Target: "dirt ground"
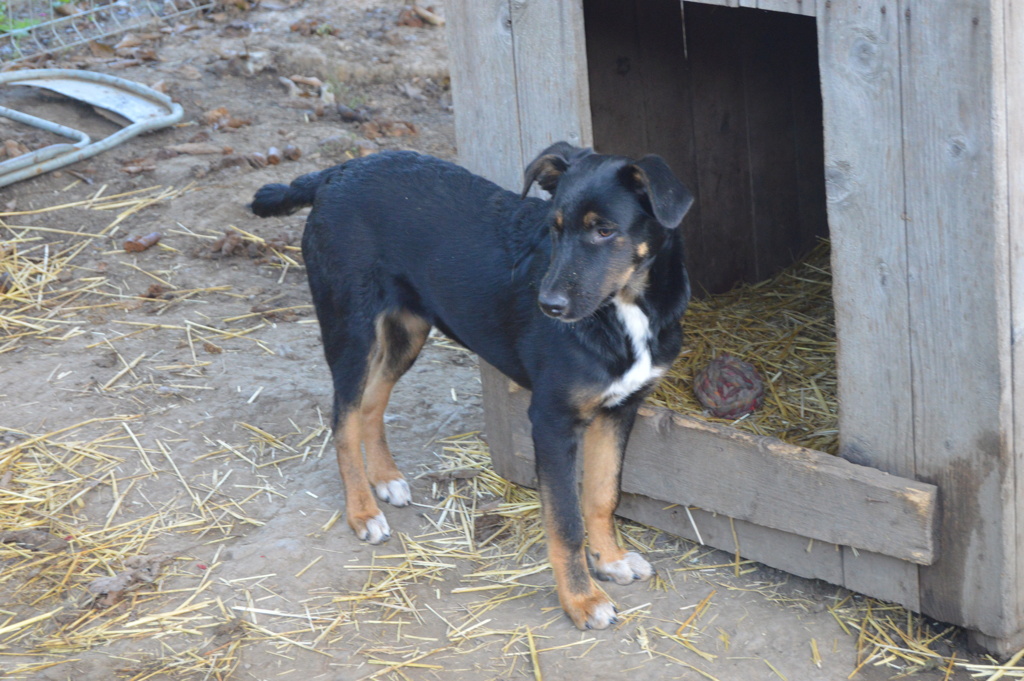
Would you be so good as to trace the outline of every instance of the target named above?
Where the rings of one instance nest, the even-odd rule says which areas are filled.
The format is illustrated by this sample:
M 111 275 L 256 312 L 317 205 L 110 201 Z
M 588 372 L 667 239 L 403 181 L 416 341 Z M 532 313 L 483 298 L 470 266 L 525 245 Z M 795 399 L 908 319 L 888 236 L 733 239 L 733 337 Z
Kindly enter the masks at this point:
M 443 27 L 398 25 L 405 5 L 389 0 L 330 0 L 314 3 L 276 1 L 257 8 L 226 7 L 220 12 L 65 56 L 48 65 L 107 72 L 163 89 L 186 110 L 181 124 L 134 140 L 73 167 L 0 189 L 0 260 L 10 274 L 0 280 L 0 679 L 411 679 L 580 678 L 874 680 L 909 674 L 924 679 L 969 679 L 969 670 L 947 661 L 991 663 L 964 650 L 960 633 L 823 583 L 807 581 L 632 525 L 624 534 L 653 560 L 659 577 L 646 585 L 606 587 L 624 612 L 621 624 L 609 631 L 578 632 L 559 611 L 536 526 L 536 502 L 526 491 L 509 489 L 486 470 L 484 425 L 475 357 L 437 336 L 398 387 L 387 415 L 393 452 L 413 483 L 414 505 L 385 509 L 395 536 L 373 548 L 356 540 L 340 515 L 342 491 L 325 424 L 331 393 L 297 247 L 303 217 L 257 220 L 244 207 L 257 188 L 379 149 L 407 148 L 456 159 Z M 15 89 L 2 102 L 104 136 L 117 128 L 85 106 Z M 0 136 L 33 147 L 48 140 L 36 133 L 2 122 Z M 160 231 L 161 243 L 139 253 L 124 252 L 125 237 Z M 302 153 L 299 159 L 264 166 L 257 155 L 292 145 Z M 947 634 L 928 644 L 945 659 L 905 654 L 931 631 Z M 889 637 L 891 651 L 869 644 Z

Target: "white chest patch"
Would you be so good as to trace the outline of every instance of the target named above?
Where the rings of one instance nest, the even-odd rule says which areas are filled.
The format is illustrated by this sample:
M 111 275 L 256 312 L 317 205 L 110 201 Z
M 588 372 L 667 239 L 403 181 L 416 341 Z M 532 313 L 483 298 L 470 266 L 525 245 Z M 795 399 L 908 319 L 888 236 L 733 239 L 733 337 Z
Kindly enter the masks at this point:
M 660 377 L 664 372 L 664 367 L 653 367 L 649 344 L 651 336 L 649 320 L 642 310 L 636 305 L 615 300 L 614 304 L 617 314 L 625 329 L 632 346 L 634 357 L 634 363 L 626 372 L 607 387 L 602 396 L 604 406 L 613 407 L 650 382 Z

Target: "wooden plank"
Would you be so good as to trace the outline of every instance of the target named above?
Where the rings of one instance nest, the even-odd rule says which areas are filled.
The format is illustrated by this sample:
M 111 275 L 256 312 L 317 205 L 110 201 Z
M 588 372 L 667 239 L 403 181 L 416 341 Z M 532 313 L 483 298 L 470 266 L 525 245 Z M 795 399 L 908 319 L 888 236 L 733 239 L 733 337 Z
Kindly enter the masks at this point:
M 734 553 L 738 542 L 741 556 L 802 577 L 821 579 L 837 584 L 844 584 L 843 556 L 839 546 L 737 519 L 695 507 L 688 514 L 683 506 L 638 494 L 624 493 L 616 514 L 709 546 Z M 494 368 L 481 364 L 486 411 L 488 415 L 487 436 L 495 469 L 502 476 L 518 484 L 536 488 L 536 481 L 528 423 L 525 413 L 529 400 L 529 392 L 513 387 L 510 391 L 510 382 Z M 878 593 L 866 588 L 865 593 L 884 598 L 890 594 L 889 586 L 882 584 Z M 862 552 L 860 556 L 866 560 L 875 555 Z M 491 422 L 492 411 L 502 415 Z
M 521 142 L 509 0 L 447 0 L 446 11 L 457 146 L 460 164 L 507 188 L 519 191 L 522 185 L 523 157 Z
M 492 454 L 492 464 L 499 475 L 518 484 L 533 488 L 537 487 L 530 426 L 526 413 L 529 403 L 529 393 L 503 375 L 498 370 L 481 359 L 479 363 L 481 378 L 486 431 L 485 437 Z
M 816 0 L 687 0 L 687 4 L 702 4 L 715 6 L 752 8 L 809 16 L 815 16 L 817 9 Z
M 734 552 L 738 541 L 741 556 L 803 577 L 821 579 L 841 585 L 843 575 L 842 555 L 838 546 L 716 514 L 699 508 L 692 508 L 689 517 L 683 507 L 641 495 L 624 493 L 617 514 L 708 546 Z M 525 415 L 530 393 L 517 387 L 492 367 L 481 361 L 481 373 L 486 421 L 486 439 L 490 448 L 496 473 L 517 484 L 536 489 L 537 483 L 532 454 L 529 423 Z
M 817 236 L 827 232 L 822 171 L 821 112 L 813 21 L 774 13 L 743 11 L 733 12 L 692 6 L 685 27 L 692 36 L 683 41 L 683 18 L 676 0 L 587 0 L 584 6 L 595 145 L 603 152 L 636 155 L 655 151 L 662 156 L 696 195 L 696 204 L 684 223 L 690 275 L 696 290 L 723 291 L 739 280 L 757 281 L 777 271 L 811 248 Z M 700 72 L 701 90 L 695 94 L 690 68 Z M 705 196 L 704 183 L 712 188 Z
M 898 10 L 881 13 L 875 5 L 855 3 L 833 3 L 821 0 L 818 5 L 818 46 L 824 116 L 827 207 L 832 248 L 833 290 L 839 344 L 837 359 L 839 386 L 841 456 L 900 476 L 915 477 L 910 342 L 904 207 Z M 876 583 L 887 574 L 898 602 L 917 602 L 916 568 L 909 564 L 876 565 L 869 559 L 848 561 L 846 581 L 859 584 Z
M 794 67 L 790 55 L 799 43 L 815 43 L 813 21 L 775 13 L 745 11 L 737 13 L 733 22 L 737 29 L 735 48 L 741 56 L 750 181 L 751 243 L 754 253 L 753 281 L 760 281 L 773 275 L 807 253 L 815 244 L 813 237 L 807 239 L 801 228 L 801 214 L 796 183 L 799 164 L 793 94 Z M 814 71 L 816 64 L 802 65 Z
M 740 0 L 691 0 L 693 1 L 687 0 L 686 4 L 701 4 L 713 6 L 728 7 L 739 7 Z
M 742 55 L 737 47 L 736 12 L 698 4 L 689 4 L 685 12 L 686 44 L 691 65 L 693 120 L 697 176 L 701 205 L 701 243 L 690 243 L 701 255 L 704 265 L 704 276 L 695 282 L 695 291 L 722 292 L 731 289 L 738 281 L 754 281 L 756 253 L 752 243 L 751 184 Z
M 851 590 L 901 605 L 915 612 L 920 612 L 921 606 L 918 572 L 917 566 L 897 558 L 868 551 L 860 551 L 845 545 L 842 549 L 843 569 L 843 585 Z
M 590 103 L 595 148 L 602 153 L 629 155 L 655 150 L 650 148 L 647 134 L 646 97 L 647 84 L 644 78 L 644 57 L 640 45 L 638 8 L 635 0 L 588 0 L 584 3 Z
M 1020 628 L 1011 594 L 1019 593 L 1016 556 L 1016 466 L 1009 436 L 1012 430 L 1009 260 L 1004 169 L 1007 150 L 999 129 L 1005 122 L 1006 92 L 1000 89 L 1004 71 L 1000 11 L 998 0 L 906 0 L 899 13 L 902 77 L 908 266 L 913 392 L 911 403 L 914 419 L 917 476 L 940 485 L 943 495 L 941 553 L 937 563 L 921 571 L 922 609 L 940 620 L 954 621 L 993 637 L 1011 636 Z
M 791 41 L 788 47 L 791 99 L 791 110 L 797 165 L 794 182 L 799 221 L 793 230 L 799 234 L 798 242 L 808 247 L 829 235 L 825 182 L 823 122 L 821 83 L 819 67 L 816 22 L 808 20 L 803 26 L 798 26 L 800 40 Z
M 616 514 L 690 540 L 734 554 L 738 552 L 742 558 L 756 561 L 801 577 L 824 580 L 834 584 L 842 583 L 842 555 L 838 546 L 814 540 L 696 508 L 691 508 L 688 516 L 685 507 L 678 505 L 667 506 L 664 502 L 644 496 L 627 493 L 623 495 Z
M 1006 95 L 1006 120 L 1002 128 L 1008 138 L 1002 143 L 1008 188 L 1008 224 L 1010 244 L 1010 272 L 1012 308 L 1013 370 L 1013 445 L 1017 459 L 1024 455 L 1024 154 L 1020 150 L 1024 149 L 1024 7 L 1016 3 L 1004 5 L 1002 48 L 1005 52 L 1005 83 L 1002 87 Z M 1019 631 L 1002 643 L 997 652 L 1007 654 L 1024 647 L 1024 579 L 1018 579 L 1012 599 L 1016 606 L 1013 614 Z M 1024 575 L 1024 523 L 1017 522 L 1016 537 L 1011 540 L 1016 559 L 1016 575 Z M 1015 476 L 1016 499 L 1024 498 L 1024 473 L 1018 469 Z
M 773 438 L 755 436 L 656 407 L 643 406 L 631 438 L 622 477 L 622 491 L 654 498 L 666 503 L 691 504 L 712 512 L 829 543 L 842 544 L 922 563 L 934 559 L 932 538 L 936 491 L 933 486 L 896 477 L 828 455 L 787 444 Z M 502 408 L 509 416 L 512 432 L 529 433 L 526 411 L 529 397 L 526 390 L 512 391 Z M 523 465 L 532 458 L 532 445 L 523 434 L 514 444 L 512 457 Z M 508 380 L 494 377 L 495 369 L 484 368 L 486 380 Z M 499 396 L 503 393 L 488 387 L 488 393 Z M 520 480 L 528 468 L 520 468 Z
M 826 454 L 786 444 L 774 438 L 760 437 L 658 408 L 643 407 L 642 416 L 634 430 L 622 479 L 622 489 L 677 503 L 689 503 L 711 511 L 826 542 L 848 545 L 926 565 L 934 559 L 935 547 L 933 534 L 937 492 L 934 486 L 894 476 Z
M 521 168 L 525 167 L 542 150 L 554 142 L 564 140 L 578 146 L 591 146 L 593 142 L 590 114 L 583 13 L 583 0 L 552 2 L 548 0 L 510 0 L 513 46 L 516 75 L 515 87 L 520 115 L 520 135 L 522 142 Z
M 602 152 L 637 157 L 650 153 L 661 155 L 677 175 L 694 193 L 695 201 L 682 226 L 687 246 L 687 265 L 693 286 L 703 288 L 708 270 L 703 249 L 700 188 L 694 145 L 690 67 L 683 38 L 683 18 L 679 0 L 588 0 L 585 4 L 587 54 L 595 148 Z
M 635 38 L 638 61 L 636 66 L 637 78 L 642 84 L 642 96 L 636 103 L 632 117 L 634 126 L 638 123 L 637 118 L 642 116 L 643 146 L 632 150 L 631 156 L 653 153 L 661 155 L 681 180 L 696 193 L 696 203 L 700 203 L 695 151 L 694 126 L 692 107 L 691 65 L 687 57 L 687 45 L 684 39 L 684 17 L 677 0 L 634 0 L 637 22 Z M 697 223 L 700 207 L 695 205 L 683 226 L 686 230 L 689 244 L 690 226 Z M 697 259 L 688 253 L 688 265 L 697 265 Z
M 756 5 L 758 9 L 796 14 L 806 16 L 816 16 L 817 9 L 815 0 L 756 0 Z
M 512 458 L 511 454 L 514 450 L 512 410 L 508 408 L 510 399 L 509 390 L 513 384 L 495 369 L 480 358 L 479 362 L 481 377 L 485 432 L 486 439 L 491 450 L 504 453 L 502 457 L 495 458 L 494 463 L 497 473 L 508 479 L 516 479 L 520 476 L 512 470 L 498 468 L 507 460 Z

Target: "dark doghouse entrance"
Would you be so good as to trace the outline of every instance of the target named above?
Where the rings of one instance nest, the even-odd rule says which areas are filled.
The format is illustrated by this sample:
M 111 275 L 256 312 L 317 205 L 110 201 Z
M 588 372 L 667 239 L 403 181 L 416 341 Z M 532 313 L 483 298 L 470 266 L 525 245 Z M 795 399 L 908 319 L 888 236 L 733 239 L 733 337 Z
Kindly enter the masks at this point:
M 584 10 L 594 144 L 600 152 L 633 155 L 659 153 L 698 197 L 694 209 L 685 221 L 689 265 L 696 292 L 722 293 L 740 282 L 761 281 L 806 254 L 828 232 L 824 184 L 822 114 L 815 18 L 758 10 L 715 7 L 672 0 L 584 0 Z

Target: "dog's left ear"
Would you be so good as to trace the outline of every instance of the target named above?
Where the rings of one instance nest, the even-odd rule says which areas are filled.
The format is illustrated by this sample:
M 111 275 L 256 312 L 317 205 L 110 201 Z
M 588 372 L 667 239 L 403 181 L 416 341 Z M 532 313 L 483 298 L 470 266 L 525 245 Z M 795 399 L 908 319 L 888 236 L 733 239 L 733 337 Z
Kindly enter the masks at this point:
M 542 151 L 527 167 L 524 172 L 525 182 L 521 197 L 524 199 L 535 181 L 544 190 L 554 194 L 561 176 L 575 160 L 590 153 L 590 150 L 577 147 L 563 141 L 554 144 Z
M 648 155 L 622 168 L 621 172 L 624 183 L 648 199 L 655 218 L 666 228 L 677 228 L 695 200 L 690 191 L 676 178 L 665 161 L 657 155 Z

